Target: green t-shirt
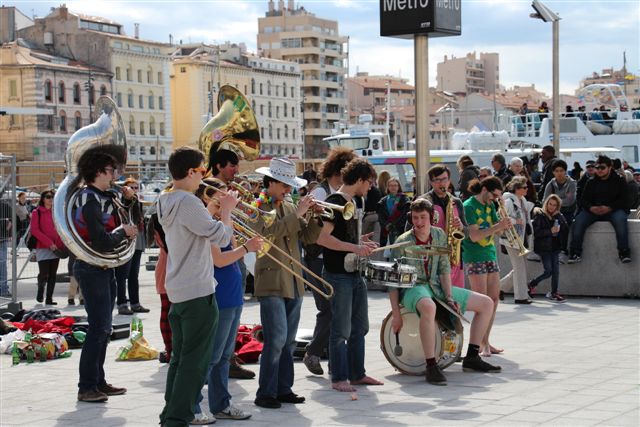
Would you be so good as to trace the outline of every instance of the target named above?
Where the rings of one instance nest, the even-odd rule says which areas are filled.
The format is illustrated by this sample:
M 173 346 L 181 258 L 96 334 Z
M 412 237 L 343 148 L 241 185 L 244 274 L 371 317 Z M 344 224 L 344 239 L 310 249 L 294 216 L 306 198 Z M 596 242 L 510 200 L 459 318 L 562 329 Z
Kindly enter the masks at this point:
M 466 221 L 470 225 L 478 225 L 481 230 L 489 228 L 499 221 L 495 207 L 493 203 L 485 205 L 477 201 L 476 197 L 471 197 L 463 203 Z M 468 236 L 463 240 L 462 247 L 462 254 L 463 262 L 467 263 L 491 261 L 497 261 L 497 254 L 493 235 L 474 243 Z

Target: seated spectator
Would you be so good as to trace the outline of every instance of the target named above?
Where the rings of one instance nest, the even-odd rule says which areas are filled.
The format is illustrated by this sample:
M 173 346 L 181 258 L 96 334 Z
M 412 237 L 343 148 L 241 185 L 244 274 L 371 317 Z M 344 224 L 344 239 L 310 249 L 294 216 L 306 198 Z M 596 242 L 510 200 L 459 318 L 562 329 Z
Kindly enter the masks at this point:
M 612 162 L 609 157 L 601 155 L 597 159 L 595 175 L 587 181 L 579 203 L 582 209 L 575 219 L 571 239 L 569 264 L 581 262 L 582 246 L 585 232 L 590 225 L 597 221 L 608 221 L 613 225 L 616 235 L 618 254 L 622 263 L 631 263 L 630 250 L 628 239 L 628 230 L 627 219 L 628 213 L 625 209 L 625 192 L 627 188 L 626 180 L 612 170 Z
M 583 170 L 579 162 L 575 161 L 573 166 L 574 166 L 572 170 L 569 174 L 569 175 L 573 180 L 578 181 L 580 178 Z
M 501 153 L 497 153 L 492 156 L 491 164 L 494 171 L 494 176 L 496 176 L 502 181 L 504 186 L 510 181 L 514 174 L 507 168 L 505 158 Z
M 565 109 L 564 117 L 573 117 L 574 115 L 574 111 L 571 105 L 567 105 Z
M 625 194 L 625 209 L 630 210 L 638 208 L 640 201 L 640 186 L 634 179 L 634 175 L 629 171 L 625 169 L 624 174 L 627 185 L 627 190 Z
M 571 225 L 574 217 L 577 204 L 577 185 L 576 181 L 567 175 L 567 164 L 562 160 L 555 160 L 552 167 L 553 174 L 554 176 L 545 188 L 543 200 L 546 200 L 550 194 L 555 194 L 559 196 L 562 202 L 561 208 L 560 210 L 569 225 Z
M 578 211 L 582 210 L 581 209 L 580 202 L 584 187 L 589 178 L 595 175 L 595 160 L 590 160 L 586 162 L 586 168 L 584 173 L 577 182 L 577 186 L 576 199 L 578 203 Z
M 578 112 L 577 116 L 581 119 L 579 120 L 583 121 L 585 124 L 587 120 L 586 110 L 586 108 L 585 106 L 582 106 L 578 107 Z

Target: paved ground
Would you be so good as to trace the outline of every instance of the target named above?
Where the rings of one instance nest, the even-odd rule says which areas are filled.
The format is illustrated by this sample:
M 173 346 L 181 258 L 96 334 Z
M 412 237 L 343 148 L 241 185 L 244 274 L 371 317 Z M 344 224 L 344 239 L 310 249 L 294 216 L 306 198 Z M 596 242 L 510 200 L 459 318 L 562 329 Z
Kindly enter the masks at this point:
M 369 374 L 384 381 L 385 386 L 360 388 L 357 401 L 352 401 L 349 394 L 331 391 L 327 376 L 317 377 L 309 374 L 302 363 L 296 363 L 295 392 L 308 397 L 305 405 L 285 405 L 281 410 L 266 410 L 253 405 L 257 380 L 231 381 L 230 386 L 236 404 L 254 415 L 248 422 L 218 421 L 217 425 L 377 425 L 384 426 L 417 425 L 593 425 L 636 426 L 640 424 L 639 413 L 639 305 L 637 300 L 605 299 L 570 299 L 564 306 L 538 300 L 531 306 L 514 306 L 510 299 L 500 306 L 492 342 L 507 349 L 502 357 L 492 357 L 491 362 L 502 364 L 503 373 L 491 375 L 463 373 L 458 363 L 445 370 L 449 383 L 446 388 L 427 385 L 422 377 L 399 375 L 388 363 L 379 349 L 379 328 L 390 307 L 385 293 L 371 291 L 370 296 L 370 331 L 367 341 L 367 366 Z M 114 362 L 116 350 L 124 341 L 110 343 L 105 370 L 108 380 L 129 390 L 125 396 L 113 397 L 105 404 L 77 403 L 76 398 L 78 350 L 68 359 L 11 367 L 11 356 L 0 355 L 0 425 L 57 426 L 155 426 L 163 403 L 163 393 L 167 366 L 154 361 L 138 362 Z M 158 324 L 160 304 L 153 283 L 153 273 L 142 270 L 141 297 L 143 304 L 153 310 L 143 317 L 147 339 L 159 349 L 162 345 Z M 308 295 L 303 303 L 301 328 L 313 328 L 315 311 L 312 297 Z M 27 282 L 20 285 L 19 296 L 26 308 L 34 307 L 35 285 Z M 82 308 L 65 307 L 67 285 L 60 284 L 55 295 L 64 313 L 83 314 Z M 243 319 L 245 323 L 259 323 L 259 308 L 256 301 L 246 303 Z M 117 321 L 128 320 L 122 316 L 116 316 Z

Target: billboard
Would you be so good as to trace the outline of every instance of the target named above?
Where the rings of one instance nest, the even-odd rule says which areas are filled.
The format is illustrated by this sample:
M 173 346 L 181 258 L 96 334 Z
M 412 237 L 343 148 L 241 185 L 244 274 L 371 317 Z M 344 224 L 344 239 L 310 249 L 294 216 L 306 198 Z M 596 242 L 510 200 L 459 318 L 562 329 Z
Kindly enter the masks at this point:
M 461 34 L 461 0 L 380 0 L 380 35 L 411 39 L 416 34 L 426 34 L 430 37 L 454 36 Z

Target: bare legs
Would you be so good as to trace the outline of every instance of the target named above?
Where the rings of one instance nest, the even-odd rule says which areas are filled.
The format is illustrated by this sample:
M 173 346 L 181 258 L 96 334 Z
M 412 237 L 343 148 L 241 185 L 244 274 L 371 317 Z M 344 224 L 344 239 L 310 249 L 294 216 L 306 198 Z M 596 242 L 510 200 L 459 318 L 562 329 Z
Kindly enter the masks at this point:
M 493 308 L 490 320 L 486 329 L 486 332 L 480 344 L 481 352 L 481 356 L 489 356 L 493 353 L 501 353 L 505 350 L 498 348 L 492 347 L 489 342 L 489 337 L 495 316 L 499 300 L 499 295 L 500 285 L 498 272 L 482 274 L 472 274 L 468 276 L 470 281 L 471 289 L 475 292 L 488 296 L 493 302 Z

